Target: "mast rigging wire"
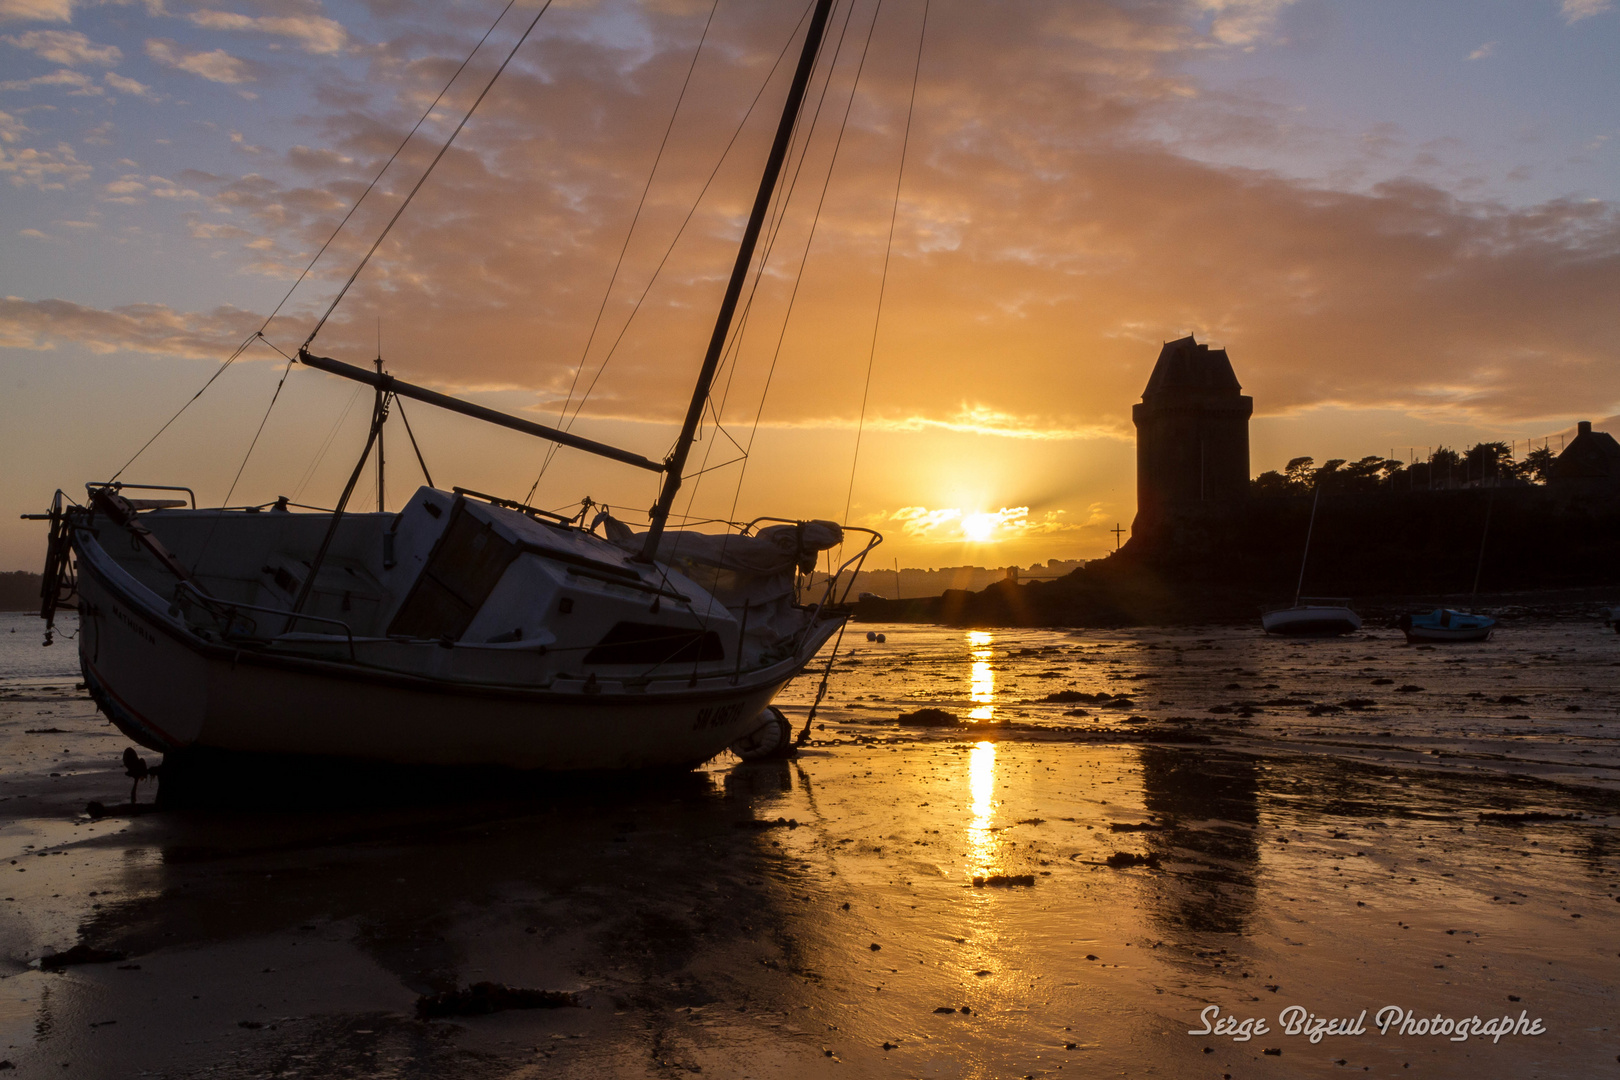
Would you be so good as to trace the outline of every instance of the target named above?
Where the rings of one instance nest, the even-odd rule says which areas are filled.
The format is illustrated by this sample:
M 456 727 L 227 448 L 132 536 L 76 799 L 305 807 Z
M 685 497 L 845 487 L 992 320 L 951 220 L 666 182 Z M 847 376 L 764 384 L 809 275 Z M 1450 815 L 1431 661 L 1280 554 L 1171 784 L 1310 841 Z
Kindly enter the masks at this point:
M 817 103 L 808 125 L 796 125 L 794 139 L 804 133 L 804 143 L 798 147 L 791 178 L 779 191 L 773 207 L 765 241 L 747 300 L 743 304 L 736 332 L 728 347 L 724 363 L 728 365 L 726 384 L 717 407 L 711 396 L 708 404 L 718 430 L 721 426 L 721 419 L 740 360 L 742 343 L 751 318 L 753 302 L 786 219 L 786 212 L 797 186 L 833 77 L 854 8 L 853 0 L 839 33 Z M 745 448 L 731 439 L 740 451 Z
M 509 1 L 481 38 L 369 183 L 258 329 L 240 344 L 195 394 L 182 405 L 160 428 L 112 477 L 114 481 L 206 391 L 218 377 L 240 357 L 254 340 L 262 338 L 265 330 L 313 268 L 432 112 L 511 8 L 516 0 Z
M 630 314 L 620 329 L 596 373 L 568 421 L 562 425 L 562 430 L 569 431 L 577 419 L 609 362 L 613 357 L 646 298 L 659 277 L 670 256 L 689 225 L 704 197 L 781 64 L 796 37 L 798 27 L 802 26 L 813 8 L 813 1 L 806 7 L 793 33 L 788 39 L 717 160 L 715 165 L 642 291 L 635 301 Z M 552 459 L 547 457 L 525 500 L 530 501 Z
M 425 183 L 506 68 L 552 4 L 552 0 L 546 0 L 483 88 L 395 212 L 304 341 L 302 348 L 308 348 L 401 216 Z
M 804 127 L 804 143 L 794 168 L 794 172 L 779 201 L 754 280 L 733 344 L 731 364 L 722 398 L 721 410 L 728 399 L 732 378 L 740 362 L 741 341 L 758 287 L 786 219 L 788 210 L 805 162 L 808 158 L 821 111 L 825 103 L 854 11 L 856 0 L 851 0 L 829 63 L 827 76 L 824 82 L 809 124 Z M 794 277 L 794 284 L 785 313 L 770 371 L 767 375 L 766 392 L 770 381 L 792 311 L 808 254 L 836 160 L 838 149 L 849 114 L 848 102 L 840 125 L 832 157 L 827 171 L 823 178 L 821 190 L 812 221 L 811 232 Z M 739 474 L 729 517 L 734 518 L 743 479 L 746 472 L 746 460 L 751 452 L 752 434 L 748 445 L 738 447 L 742 452 L 743 467 Z M 874 12 L 873 24 L 869 28 L 850 93 L 852 102 L 870 42 L 877 11 L 882 7 L 879 0 Z M 689 515 L 700 483 L 688 490 L 687 511 Z M 713 447 L 711 442 L 700 465 L 700 474 L 707 471 L 707 461 Z M 720 425 L 720 411 L 715 412 L 715 425 Z M 757 413 L 753 430 L 757 431 L 758 419 Z
M 809 125 L 800 125 L 796 118 L 789 158 L 793 163 L 792 176 L 774 194 L 761 252 L 746 299 L 742 302 L 735 326 L 725 349 L 720 366 L 727 374 L 718 404 L 711 393 L 705 402 L 705 412 L 711 416 L 714 430 L 723 435 L 746 457 L 745 448 L 723 427 L 722 416 L 740 361 L 741 350 L 751 320 L 753 304 L 785 219 L 786 207 L 790 204 L 826 94 L 843 42 L 848 21 L 847 15 L 829 61 L 828 72 Z M 706 447 L 698 475 L 709 470 L 706 466 L 714 446 L 711 440 Z M 687 489 L 687 509 L 689 513 L 699 485 Z M 806 137 L 802 145 L 797 141 L 802 133 Z
M 777 341 L 751 429 L 745 453 L 750 453 L 758 431 L 769 390 L 773 381 L 793 309 L 803 277 L 803 270 L 811 250 L 833 171 L 841 148 L 842 140 L 869 49 L 870 42 L 883 1 L 877 1 L 861 57 L 835 142 L 832 155 L 812 220 L 810 234 L 806 242 Z M 746 460 L 739 473 L 730 516 L 734 518 L 747 467 Z
M 270 402 L 258 426 L 222 504 L 229 505 L 232 494 L 260 437 L 283 388 L 294 362 L 290 356 L 277 383 Z M 205 541 L 204 550 L 208 547 Z
M 707 37 L 718 5 L 718 0 L 713 0 L 710 11 L 656 154 L 654 162 L 640 196 L 629 227 L 614 266 L 579 361 L 575 368 L 567 396 L 559 411 L 559 425 L 566 420 L 569 407 L 596 336 L 654 180 Z M 560 448 L 559 444 L 552 443 L 547 446 L 540 471 L 542 476 Z
M 929 12 L 929 0 L 924 0 L 924 11 L 920 30 L 897 177 L 878 295 L 862 397 L 843 520 L 847 522 L 850 511 L 872 375 L 875 361 L 875 352 L 886 290 L 886 284 L 909 141 L 909 133 L 913 116 L 916 92 Z
M 262 337 L 263 324 L 259 330 L 249 335 L 210 376 L 200 388 L 134 453 L 111 477 L 111 481 L 115 481 L 136 460 L 212 385 L 215 380 L 241 356 L 252 343 Z
M 394 395 L 394 405 L 398 410 L 405 427 L 428 487 L 434 487 L 432 478 L 404 410 L 403 401 L 398 395 Z
M 345 406 L 319 446 L 309 465 L 300 477 L 291 497 L 294 501 L 299 499 L 327 453 L 331 444 L 359 397 L 364 387 L 357 384 Z
M 295 361 L 289 356 L 277 383 L 270 402 L 259 424 L 221 505 L 229 507 L 231 498 L 243 472 L 277 402 Z M 200 576 L 203 561 L 208 553 L 219 524 L 224 515 L 216 514 L 198 554 L 193 570 L 193 576 Z
M 832 153 L 821 186 L 805 247 L 801 256 L 769 371 L 747 447 L 742 447 L 741 464 L 728 518 L 735 519 L 749 454 L 763 408 L 764 401 L 792 312 L 807 260 L 836 163 L 850 112 L 867 56 L 878 15 L 881 10 L 882 0 L 877 0 L 871 22 L 861 46 L 861 50 L 845 109 L 840 119 Z M 766 249 L 762 256 L 745 312 L 751 309 L 752 303 L 767 262 L 786 219 L 791 200 L 804 164 L 808 157 L 821 111 L 833 80 L 845 37 L 858 0 L 851 0 L 828 69 L 828 73 L 809 125 L 805 129 L 804 146 L 785 194 L 781 199 L 773 230 L 768 234 Z M 707 462 L 714 444 L 711 440 L 696 476 L 698 481 L 689 490 L 686 516 L 690 516 L 702 475 L 708 471 Z M 732 371 L 728 376 L 727 385 L 723 400 L 729 396 L 731 377 L 740 361 L 741 332 L 739 328 Z M 716 601 L 712 594 L 699 622 L 704 629 L 708 627 Z M 729 531 L 722 541 L 722 558 L 731 538 Z M 716 412 L 716 426 L 719 427 L 719 413 Z

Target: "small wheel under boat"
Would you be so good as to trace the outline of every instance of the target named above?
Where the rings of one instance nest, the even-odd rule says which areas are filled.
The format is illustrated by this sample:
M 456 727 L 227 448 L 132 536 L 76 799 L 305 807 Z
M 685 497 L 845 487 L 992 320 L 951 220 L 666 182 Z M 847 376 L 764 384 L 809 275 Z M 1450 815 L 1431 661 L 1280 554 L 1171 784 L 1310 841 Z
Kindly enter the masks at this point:
M 778 707 L 770 705 L 760 715 L 760 726 L 730 746 L 731 751 L 745 761 L 755 761 L 793 757 L 794 749 L 793 740 L 794 732 L 790 722 Z

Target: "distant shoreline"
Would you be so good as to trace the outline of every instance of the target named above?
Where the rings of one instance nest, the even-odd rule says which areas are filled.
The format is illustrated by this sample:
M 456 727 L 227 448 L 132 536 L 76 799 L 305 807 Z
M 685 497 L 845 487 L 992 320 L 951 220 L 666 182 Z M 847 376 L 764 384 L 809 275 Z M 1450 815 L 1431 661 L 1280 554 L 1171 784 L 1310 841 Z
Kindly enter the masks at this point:
M 1215 593 L 1190 589 L 1179 590 L 1169 596 L 1115 595 L 1106 603 L 1062 603 L 1049 605 L 1023 591 L 1042 589 L 1042 585 L 1016 585 L 1010 582 L 976 593 L 949 593 L 944 596 L 898 601 L 866 597 L 856 607 L 856 623 L 909 623 L 971 628 L 1110 628 L 1258 624 L 1262 610 L 1286 605 L 1289 598 L 1263 598 L 1239 592 Z M 1482 593 L 1471 603 L 1467 594 L 1390 594 L 1347 597 L 1369 631 L 1389 627 L 1402 614 L 1444 607 L 1487 611 L 1507 627 L 1517 620 L 1533 618 L 1602 619 L 1606 610 L 1620 606 L 1620 586 L 1550 588 Z
M 0 572 L 0 611 L 37 611 L 40 606 L 41 575 L 30 571 L 14 571 L 12 572 Z

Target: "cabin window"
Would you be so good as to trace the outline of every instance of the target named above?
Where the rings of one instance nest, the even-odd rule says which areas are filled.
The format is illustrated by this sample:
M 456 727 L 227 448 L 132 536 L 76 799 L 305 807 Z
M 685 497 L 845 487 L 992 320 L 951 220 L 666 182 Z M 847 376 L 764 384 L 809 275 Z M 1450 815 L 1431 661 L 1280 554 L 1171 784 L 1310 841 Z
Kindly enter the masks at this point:
M 521 548 L 503 539 L 491 525 L 468 513 L 459 499 L 452 511 L 451 518 L 421 573 L 389 627 L 388 634 L 416 638 L 443 638 L 459 640 Z
M 716 632 L 662 625 L 620 621 L 584 658 L 584 664 L 654 665 L 668 663 L 697 663 L 724 659 L 724 649 Z
M 285 567 L 277 566 L 273 568 L 273 579 L 276 585 L 291 597 L 296 596 L 300 586 L 301 582 L 290 573 Z

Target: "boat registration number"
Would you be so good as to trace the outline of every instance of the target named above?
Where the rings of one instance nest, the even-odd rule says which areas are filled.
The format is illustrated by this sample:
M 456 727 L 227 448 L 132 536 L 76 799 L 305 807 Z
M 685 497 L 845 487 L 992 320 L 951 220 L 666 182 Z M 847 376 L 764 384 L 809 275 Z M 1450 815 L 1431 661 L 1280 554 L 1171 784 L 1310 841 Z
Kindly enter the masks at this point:
M 698 711 L 692 730 L 697 731 L 729 725 L 739 719 L 744 709 L 744 702 L 739 701 L 728 704 L 703 708 Z

